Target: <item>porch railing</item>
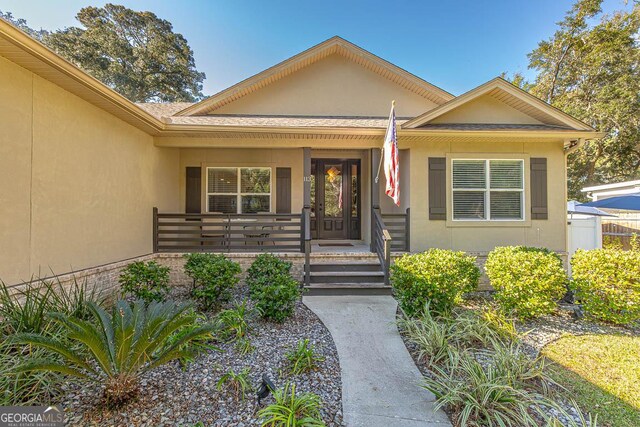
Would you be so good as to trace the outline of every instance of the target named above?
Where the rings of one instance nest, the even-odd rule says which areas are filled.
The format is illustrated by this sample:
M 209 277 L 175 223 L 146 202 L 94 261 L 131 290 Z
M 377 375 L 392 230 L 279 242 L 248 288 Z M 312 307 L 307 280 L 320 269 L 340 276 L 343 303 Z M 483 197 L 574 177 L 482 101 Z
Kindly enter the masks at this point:
M 391 251 L 409 251 L 410 247 L 410 208 L 407 208 L 405 213 L 395 214 L 389 214 L 381 213 L 382 220 L 388 231 L 392 240 L 391 243 Z
M 159 213 L 157 208 L 153 208 L 153 252 L 300 252 L 305 250 L 305 238 L 302 214 L 273 214 L 269 213 L 247 214 L 210 214 Z
M 372 219 L 373 225 L 372 229 L 373 233 L 371 237 L 373 251 L 377 254 L 384 272 L 384 281 L 385 285 L 389 285 L 391 254 L 391 244 L 392 238 L 385 224 L 379 208 L 372 208 Z

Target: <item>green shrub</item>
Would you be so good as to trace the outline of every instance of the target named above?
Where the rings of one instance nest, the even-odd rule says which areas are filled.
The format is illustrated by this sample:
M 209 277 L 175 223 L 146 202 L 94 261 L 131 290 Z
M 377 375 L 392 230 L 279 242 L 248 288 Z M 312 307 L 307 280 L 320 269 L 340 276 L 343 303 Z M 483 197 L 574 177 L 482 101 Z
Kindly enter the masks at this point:
M 299 283 L 290 275 L 291 263 L 283 261 L 270 254 L 260 254 L 249 268 L 246 281 L 249 287 L 251 298 L 255 301 L 257 310 L 262 317 L 279 322 L 283 321 L 294 313 L 296 300 L 300 297 Z
M 567 290 L 567 276 L 560 258 L 557 254 L 546 249 L 518 246 L 512 247 L 497 247 L 489 253 L 485 266 L 486 272 L 492 286 L 496 292 L 494 296 L 502 311 L 522 319 L 534 318 L 554 311 L 558 301 L 563 297 Z
M 141 299 L 146 302 L 157 301 L 164 301 L 169 291 L 169 274 L 170 270 L 168 267 L 160 265 L 154 261 L 150 261 L 146 263 L 139 261 L 130 264 L 125 267 L 120 275 L 119 282 L 123 292 L 132 296 L 136 299 Z
M 309 343 L 309 339 L 305 339 L 299 341 L 296 347 L 286 353 L 286 357 L 289 362 L 289 369 L 293 375 L 297 375 L 301 373 L 310 371 L 317 368 L 319 362 L 325 361 L 325 358 L 316 354 L 314 345 Z
M 587 314 L 601 320 L 619 324 L 628 324 L 640 319 L 640 251 L 625 251 L 612 249 L 588 250 L 579 250 L 573 256 L 571 262 L 573 280 L 571 286 L 575 293 L 576 299 L 581 302 L 584 309 Z
M 426 302 L 429 302 L 431 310 L 438 314 L 447 313 L 452 309 L 463 293 L 473 291 L 477 286 L 480 275 L 479 269 L 475 263 L 475 258 L 467 255 L 463 252 L 457 252 L 439 249 L 431 249 L 425 252 L 411 255 L 405 255 L 395 261 L 391 268 L 391 282 L 402 309 L 407 315 L 412 316 L 419 314 L 422 310 Z
M 286 276 L 290 274 L 292 263 L 281 259 L 271 254 L 264 254 L 258 255 L 247 271 L 246 284 L 248 285 L 251 297 L 260 292 L 261 287 L 269 285 L 272 277 L 282 275 Z
M 283 389 L 278 389 L 273 392 L 275 403 L 267 406 L 258 412 L 258 416 L 261 420 L 262 427 L 268 426 L 275 427 L 324 427 L 325 423 L 321 420 L 320 409 L 322 402 L 318 395 L 311 393 L 302 393 L 296 394 L 296 386 L 287 384 Z
M 161 303 L 153 302 L 148 305 L 141 300 L 131 305 L 125 301 L 118 301 L 110 313 L 93 303 L 88 303 L 92 316 L 92 322 L 59 313 L 51 313 L 52 318 L 67 332 L 72 342 L 72 347 L 59 339 L 32 333 L 17 334 L 10 341 L 15 344 L 26 344 L 46 349 L 63 360 L 59 362 L 48 359 L 32 359 L 15 369 L 15 372 L 52 371 L 103 384 L 105 399 L 108 405 L 119 405 L 136 396 L 139 391 L 139 378 L 142 373 L 173 360 L 188 357 L 193 351 L 187 344 L 202 337 L 211 337 L 214 325 L 202 325 L 176 340 L 171 340 L 172 335 L 177 334 L 197 321 L 195 315 L 188 305 L 169 302 Z
M 232 295 L 231 290 L 239 281 L 238 275 L 242 272 L 238 263 L 228 259 L 223 255 L 219 254 L 190 254 L 186 256 L 185 271 L 188 276 L 192 278 L 194 282 L 194 286 L 192 290 L 192 295 L 204 309 L 210 309 L 230 299 Z

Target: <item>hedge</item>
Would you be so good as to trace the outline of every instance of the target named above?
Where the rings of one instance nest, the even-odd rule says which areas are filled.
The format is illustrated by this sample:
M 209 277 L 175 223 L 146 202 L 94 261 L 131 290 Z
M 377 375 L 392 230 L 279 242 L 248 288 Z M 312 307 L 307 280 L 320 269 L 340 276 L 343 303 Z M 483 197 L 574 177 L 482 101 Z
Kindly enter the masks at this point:
M 476 264 L 476 258 L 467 255 L 463 252 L 456 252 L 450 250 L 432 249 L 422 253 L 404 255 L 395 261 L 391 268 L 391 283 L 402 310 L 409 316 L 420 315 L 427 301 L 431 310 L 439 314 L 446 314 L 452 309 L 463 293 L 474 291 L 477 287 L 480 275 L 480 271 Z
M 497 247 L 489 253 L 484 267 L 492 287 L 496 290 L 494 297 L 504 312 L 522 319 L 533 318 L 553 312 L 557 308 L 557 303 L 565 294 L 567 290 L 567 276 L 560 258 L 557 254 L 547 249 L 521 246 L 511 246 L 507 247 Z
M 575 297 L 582 305 L 585 312 L 589 315 L 598 319 L 618 324 L 627 324 L 640 320 L 640 251 L 626 251 L 615 249 L 599 249 L 595 250 L 578 250 L 571 259 L 572 271 L 572 282 L 571 287 L 575 293 Z

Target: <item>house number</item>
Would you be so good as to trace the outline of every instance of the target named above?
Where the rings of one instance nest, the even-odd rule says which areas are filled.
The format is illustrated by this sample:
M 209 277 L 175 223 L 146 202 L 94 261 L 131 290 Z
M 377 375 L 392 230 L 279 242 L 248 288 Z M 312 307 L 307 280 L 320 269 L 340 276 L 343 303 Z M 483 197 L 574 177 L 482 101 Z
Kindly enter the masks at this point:
M 312 182 L 312 176 L 304 176 L 303 179 L 304 182 Z

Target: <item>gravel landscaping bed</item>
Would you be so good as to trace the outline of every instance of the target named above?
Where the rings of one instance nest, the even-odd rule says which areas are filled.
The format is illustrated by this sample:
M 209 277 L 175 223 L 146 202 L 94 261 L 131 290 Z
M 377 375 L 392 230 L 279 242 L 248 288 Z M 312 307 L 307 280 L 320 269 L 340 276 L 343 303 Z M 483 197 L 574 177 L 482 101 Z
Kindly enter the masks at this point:
M 223 351 L 208 351 L 200 355 L 184 369 L 176 362 L 162 366 L 144 375 L 142 379 L 142 392 L 137 400 L 118 410 L 109 410 L 101 404 L 101 390 L 99 386 L 70 384 L 62 404 L 67 412 L 68 425 L 75 426 L 97 425 L 122 426 L 190 426 L 198 422 L 208 426 L 250 426 L 259 425 L 256 413 L 264 405 L 274 403 L 271 396 L 262 401 L 262 405 L 258 406 L 255 391 L 250 391 L 244 400 L 236 401 L 227 388 L 217 391 L 216 384 L 222 375 L 232 368 L 237 374 L 245 367 L 251 367 L 250 378 L 254 387 L 259 386 L 262 375 L 266 373 L 279 388 L 288 382 L 296 384 L 298 392 L 312 392 L 320 396 L 323 402 L 321 416 L 328 426 L 342 426 L 341 388 L 340 369 L 335 345 L 329 332 L 315 314 L 298 301 L 295 315 L 280 325 L 254 318 L 250 321 L 251 329 L 249 337 L 256 350 L 245 355 L 236 351 L 234 343 L 217 344 Z M 326 358 L 317 370 L 292 377 L 286 368 L 285 353 L 305 337 L 315 346 L 316 352 Z M 236 300 L 247 294 L 241 286 L 237 291 Z

